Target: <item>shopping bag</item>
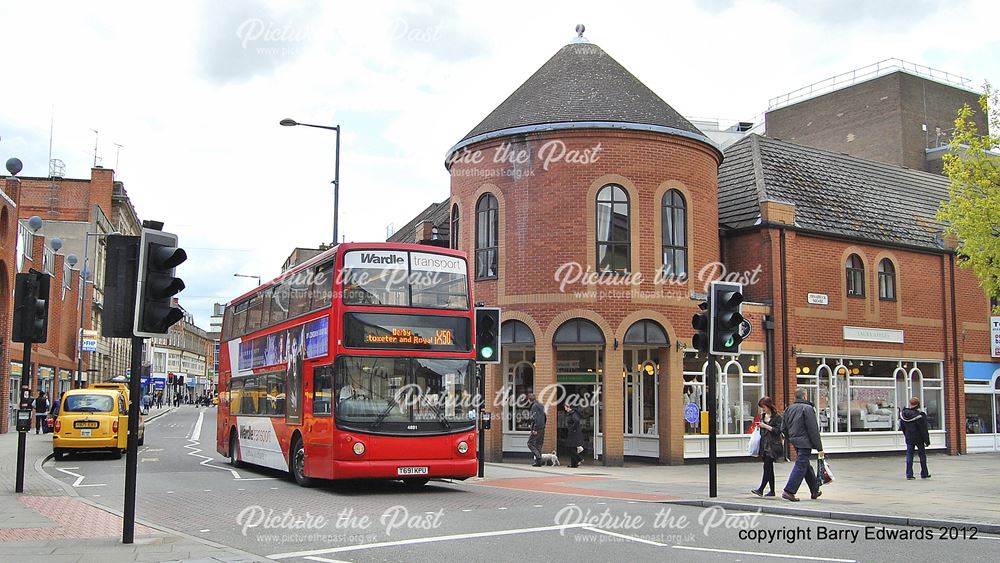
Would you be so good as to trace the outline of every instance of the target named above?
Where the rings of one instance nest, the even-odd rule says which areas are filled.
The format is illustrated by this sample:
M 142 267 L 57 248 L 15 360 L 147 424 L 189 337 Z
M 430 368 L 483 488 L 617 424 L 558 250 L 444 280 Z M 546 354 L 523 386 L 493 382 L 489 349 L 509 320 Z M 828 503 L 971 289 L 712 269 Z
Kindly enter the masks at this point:
M 761 437 L 759 428 L 754 430 L 754 431 L 751 435 L 749 443 L 747 450 L 748 455 L 755 456 L 759 455 Z
M 836 480 L 829 461 L 821 457 L 818 462 L 818 469 L 819 467 L 818 475 L 823 484 L 828 484 Z

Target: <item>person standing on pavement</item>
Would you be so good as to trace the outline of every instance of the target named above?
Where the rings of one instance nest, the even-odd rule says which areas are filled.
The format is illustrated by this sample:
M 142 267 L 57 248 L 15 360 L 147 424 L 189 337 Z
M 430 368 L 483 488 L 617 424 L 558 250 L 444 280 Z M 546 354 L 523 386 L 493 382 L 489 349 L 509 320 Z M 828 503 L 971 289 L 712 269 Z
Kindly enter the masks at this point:
M 758 426 L 761 435 L 760 439 L 759 456 L 763 461 L 763 474 L 761 483 L 758 488 L 751 491 L 754 495 L 771 497 L 775 496 L 775 485 L 774 462 L 785 457 L 785 452 L 782 437 L 782 416 L 778 413 L 771 397 L 765 396 L 757 403 L 760 410 L 760 419 Z M 764 491 L 765 485 L 769 485 L 769 492 L 765 495 Z
M 145 394 L 142 398 L 142 414 L 147 415 L 149 414 L 149 409 L 151 405 L 152 401 L 150 394 Z
M 568 430 L 567 439 L 567 444 L 570 449 L 571 455 L 571 459 L 570 468 L 575 468 L 579 466 L 583 459 L 582 452 L 584 448 L 584 444 L 581 415 L 578 409 L 570 405 L 569 401 L 565 401 L 564 406 L 567 416 L 567 426 Z
M 541 448 L 543 447 L 546 422 L 547 416 L 543 405 L 535 399 L 534 393 L 528 393 L 527 398 L 529 402 L 532 419 L 531 432 L 527 445 L 533 456 L 533 466 L 538 467 L 542 466 Z
M 40 390 L 34 401 L 34 405 L 36 425 L 36 434 L 40 433 L 45 421 L 50 405 L 45 392 Z
M 918 452 L 921 469 L 921 478 L 925 479 L 931 476 L 928 471 L 925 448 L 930 445 L 928 424 L 926 414 L 919 410 L 920 404 L 919 398 L 914 397 L 909 400 L 909 406 L 901 411 L 900 420 L 900 427 L 903 432 L 907 446 L 906 455 L 905 475 L 907 480 L 914 480 L 913 465 L 914 449 Z
M 795 502 L 800 500 L 795 496 L 804 477 L 810 490 L 812 500 L 821 497 L 820 484 L 810 462 L 811 449 L 816 449 L 820 456 L 824 455 L 818 425 L 816 412 L 813 404 L 807 400 L 808 396 L 805 388 L 798 388 L 795 394 L 796 402 L 787 408 L 784 414 L 784 433 L 790 443 L 796 447 L 796 459 L 781 498 Z

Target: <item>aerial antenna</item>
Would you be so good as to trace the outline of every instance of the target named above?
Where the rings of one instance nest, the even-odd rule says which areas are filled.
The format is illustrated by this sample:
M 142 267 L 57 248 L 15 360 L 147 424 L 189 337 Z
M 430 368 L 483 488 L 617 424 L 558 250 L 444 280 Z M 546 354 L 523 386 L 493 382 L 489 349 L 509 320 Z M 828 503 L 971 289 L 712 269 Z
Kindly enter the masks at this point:
M 94 158 L 93 163 L 93 167 L 97 167 L 98 155 L 97 157 L 98 146 L 99 132 L 94 129 L 89 129 L 95 133 L 95 143 L 93 155 Z
M 117 173 L 119 166 L 119 162 L 120 150 L 125 147 L 124 146 L 118 143 L 113 143 L 116 147 L 116 155 L 115 166 L 114 168 Z
M 48 160 L 50 163 L 51 168 L 52 156 L 53 135 L 54 127 L 54 103 L 50 109 L 50 132 L 49 147 Z

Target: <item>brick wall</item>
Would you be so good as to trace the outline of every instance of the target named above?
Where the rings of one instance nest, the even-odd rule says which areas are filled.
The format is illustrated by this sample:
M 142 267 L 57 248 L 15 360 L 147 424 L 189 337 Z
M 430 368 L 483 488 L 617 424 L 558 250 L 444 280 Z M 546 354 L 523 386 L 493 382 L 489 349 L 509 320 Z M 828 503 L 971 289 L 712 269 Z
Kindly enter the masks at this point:
M 947 130 L 952 129 L 958 110 L 966 103 L 978 110 L 978 94 L 903 72 L 896 72 L 768 112 L 765 117 L 768 136 L 854 156 L 931 172 L 940 172 L 936 167 L 927 165 L 925 149 L 936 145 L 937 140 L 947 142 Z M 978 114 L 975 120 L 980 131 L 986 131 L 984 116 Z
M 533 328 L 536 344 L 535 389 L 556 382 L 552 336 L 562 323 L 573 318 L 589 318 L 603 331 L 606 342 L 604 349 L 604 415 L 605 463 L 619 464 L 623 457 L 622 410 L 622 343 L 626 330 L 637 320 L 652 319 L 663 325 L 671 341 L 661 359 L 661 461 L 679 463 L 683 458 L 683 425 L 671 424 L 680 401 L 682 353 L 676 349 L 677 340 L 690 346 L 692 315 L 698 308 L 690 293 L 705 292 L 703 276 L 719 270 L 705 267 L 719 261 L 718 216 L 716 186 L 718 159 L 712 150 L 697 141 L 646 132 L 582 130 L 521 135 L 478 143 L 452 165 L 451 201 L 460 208 L 460 249 L 467 251 L 475 264 L 475 204 L 484 193 L 492 193 L 499 201 L 499 278 L 474 283 L 475 300 L 503 307 L 504 320 L 517 317 Z M 603 186 L 613 183 L 622 186 L 630 197 L 631 271 L 643 275 L 634 286 L 617 276 L 618 284 L 572 283 L 562 286 L 556 275 L 568 263 L 577 263 L 582 271 L 596 272 L 596 194 Z M 661 199 L 669 189 L 678 189 L 686 199 L 688 223 L 689 278 L 680 284 L 654 283 L 661 264 Z M 501 445 L 501 413 L 498 407 L 493 414 L 497 423 L 487 438 L 489 459 L 497 459 Z M 489 367 L 487 394 L 491 399 L 503 383 L 500 368 Z M 556 415 L 550 405 L 545 450 L 555 447 Z M 766 307 L 749 307 L 747 315 L 758 328 Z M 762 331 L 754 331 L 747 348 L 763 350 Z M 566 155 L 574 154 L 582 160 L 596 152 L 598 158 L 566 163 Z M 545 158 L 564 150 L 564 158 L 545 165 Z

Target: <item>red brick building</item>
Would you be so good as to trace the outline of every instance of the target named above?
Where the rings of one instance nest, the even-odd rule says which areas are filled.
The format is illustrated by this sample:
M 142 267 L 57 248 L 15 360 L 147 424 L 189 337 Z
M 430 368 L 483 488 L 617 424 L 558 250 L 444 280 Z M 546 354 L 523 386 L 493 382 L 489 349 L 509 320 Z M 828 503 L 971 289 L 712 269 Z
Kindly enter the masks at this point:
M 425 240 L 432 226 L 471 257 L 476 301 L 503 308 L 502 364 L 487 367 L 487 393 L 494 422 L 487 436 L 487 459 L 527 451 L 527 406 L 514 400 L 530 391 L 544 396 L 548 415 L 545 450 L 562 449 L 565 436 L 562 403 L 568 399 L 584 406 L 588 454 L 617 465 L 627 456 L 651 457 L 668 464 L 707 455 L 706 358 L 691 349 L 691 317 L 706 293 L 706 282 L 720 277 L 745 283 L 745 312 L 753 328 L 740 356 L 719 358 L 719 455 L 742 456 L 758 398 L 771 394 L 782 407 L 791 402 L 796 385 L 807 387 L 817 405 L 828 451 L 867 451 L 901 449 L 895 414 L 909 396 L 921 396 L 931 418 L 933 447 L 965 452 L 965 420 L 962 372 L 972 362 L 988 362 L 988 302 L 970 272 L 955 267 L 954 247 L 944 240 L 934 214 L 948 187 L 946 178 L 752 135 L 721 153 L 710 140 L 596 45 L 579 40 L 563 48 L 449 151 L 450 199 L 427 209 L 389 239 L 399 241 Z
M 112 169 L 93 168 L 90 179 L 38 178 L 4 179 L 8 197 L 5 208 L 12 218 L 9 228 L 0 224 L 3 262 L 11 269 L 5 277 L 12 288 L 15 273 L 33 268 L 51 273 L 48 342 L 35 345 L 30 371 L 22 366 L 22 346 L 9 340 L 10 309 L 12 289 L 4 293 L 8 312 L 3 321 L 7 324 L 1 336 L 6 344 L 2 365 L 3 397 L 9 411 L 10 400 L 22 382 L 29 384 L 34 395 L 39 388 L 54 396 L 73 386 L 78 378 L 82 382 L 101 380 L 124 374 L 129 362 L 130 349 L 128 340 L 97 338 L 97 351 L 78 353 L 76 336 L 81 324 L 81 301 L 83 309 L 82 328 L 100 332 L 105 264 L 104 238 L 108 233 L 138 234 L 140 223 L 121 182 L 115 182 Z M 35 233 L 28 227 L 27 220 L 39 215 L 44 225 Z M 80 299 L 80 275 L 84 268 L 90 273 L 84 286 L 85 295 Z M 57 238 L 63 245 L 56 251 L 52 244 Z M 77 262 L 71 266 L 65 259 L 75 255 Z M 5 416 L 4 425 L 8 424 L 11 417 Z M 78 377 L 78 363 L 82 369 Z

